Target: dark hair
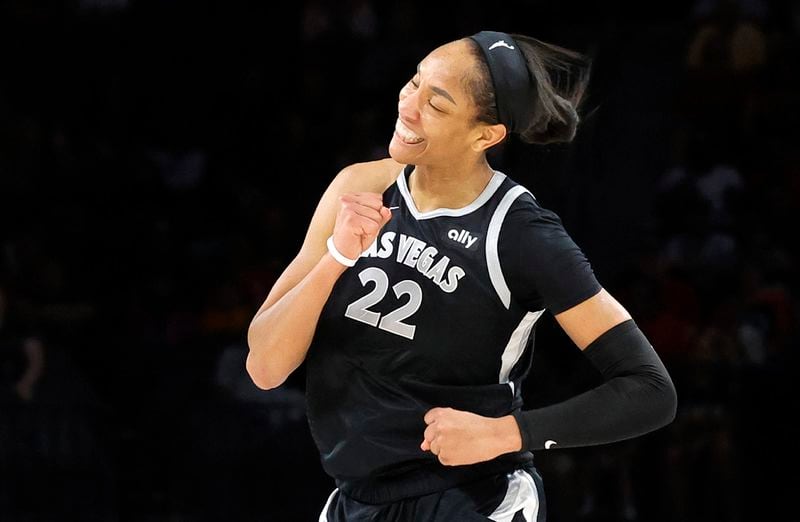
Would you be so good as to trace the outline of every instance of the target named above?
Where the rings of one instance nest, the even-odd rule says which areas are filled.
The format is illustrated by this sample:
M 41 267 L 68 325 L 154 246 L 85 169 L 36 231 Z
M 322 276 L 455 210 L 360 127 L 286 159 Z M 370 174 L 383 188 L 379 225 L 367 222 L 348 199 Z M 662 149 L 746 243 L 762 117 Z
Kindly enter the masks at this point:
M 534 117 L 530 126 L 519 134 L 521 141 L 533 144 L 543 144 L 559 142 L 570 142 L 575 136 L 580 117 L 578 112 L 588 84 L 592 60 L 586 55 L 524 35 L 511 34 L 525 56 L 528 68 L 537 88 L 537 97 L 531 101 Z M 488 66 L 481 50 L 473 40 L 467 38 L 474 55 L 478 60 L 479 66 L 478 73 L 466 79 L 467 88 L 478 108 L 476 116 L 477 121 L 490 124 L 498 124 L 498 115 L 492 81 Z

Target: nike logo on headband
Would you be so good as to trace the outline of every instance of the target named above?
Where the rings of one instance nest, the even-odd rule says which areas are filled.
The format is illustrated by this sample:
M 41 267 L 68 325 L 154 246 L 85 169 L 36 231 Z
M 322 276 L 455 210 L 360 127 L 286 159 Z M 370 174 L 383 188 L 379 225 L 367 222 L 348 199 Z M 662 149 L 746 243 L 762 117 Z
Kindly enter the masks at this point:
M 503 40 L 499 40 L 491 45 L 488 50 L 492 50 L 498 47 L 503 47 L 514 50 L 514 47 L 508 44 Z

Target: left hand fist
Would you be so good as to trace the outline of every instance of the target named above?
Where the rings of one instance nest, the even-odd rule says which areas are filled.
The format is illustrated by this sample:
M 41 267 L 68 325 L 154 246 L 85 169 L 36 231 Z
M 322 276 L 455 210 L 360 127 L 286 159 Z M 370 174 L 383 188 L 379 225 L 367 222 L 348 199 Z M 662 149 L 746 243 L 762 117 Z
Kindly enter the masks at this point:
M 420 446 L 423 451 L 431 451 L 443 465 L 464 465 L 490 460 L 502 454 L 519 450 L 521 446 L 521 438 L 515 419 L 510 415 L 500 418 L 485 417 L 470 412 L 438 407 L 429 410 L 424 417 L 427 427 L 424 433 L 424 439 Z

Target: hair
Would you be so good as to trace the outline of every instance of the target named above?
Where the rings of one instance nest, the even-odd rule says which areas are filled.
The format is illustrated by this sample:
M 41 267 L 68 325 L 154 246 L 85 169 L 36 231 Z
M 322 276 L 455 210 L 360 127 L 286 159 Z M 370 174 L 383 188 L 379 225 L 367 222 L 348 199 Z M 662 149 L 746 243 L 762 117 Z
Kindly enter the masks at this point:
M 542 144 L 573 141 L 580 120 L 579 111 L 588 85 L 592 60 L 586 55 L 524 35 L 511 34 L 525 57 L 531 77 L 536 83 L 537 97 L 531 101 L 534 117 L 530 126 L 518 134 L 523 143 Z M 499 123 L 494 90 L 489 69 L 481 50 L 473 40 L 466 38 L 479 65 L 477 73 L 466 79 L 468 92 L 472 94 L 473 100 L 478 108 L 476 116 L 477 121 L 493 125 Z

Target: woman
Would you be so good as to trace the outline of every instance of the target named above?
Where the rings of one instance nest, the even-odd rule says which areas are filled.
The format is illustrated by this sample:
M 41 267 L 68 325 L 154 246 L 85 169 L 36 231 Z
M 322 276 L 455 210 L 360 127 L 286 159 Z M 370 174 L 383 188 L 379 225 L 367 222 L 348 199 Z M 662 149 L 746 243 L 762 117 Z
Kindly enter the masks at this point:
M 305 360 L 309 424 L 325 470 L 337 483 L 321 513 L 320 521 L 393 520 L 545 520 L 542 480 L 533 465 L 532 450 L 603 444 L 637 436 L 669 423 L 675 415 L 676 393 L 666 369 L 627 311 L 597 282 L 589 264 L 553 212 L 543 209 L 529 191 L 489 165 L 485 153 L 515 132 L 529 144 L 573 140 L 586 75 L 565 90 L 554 74 L 581 55 L 527 37 L 487 31 L 438 47 L 420 63 L 414 77 L 400 90 L 397 120 L 387 159 L 348 166 L 334 178 L 319 202 L 300 251 L 275 284 L 249 326 L 247 370 L 261 389 L 276 388 Z M 530 368 L 534 325 L 545 309 L 553 314 L 562 328 L 605 377 L 604 384 L 563 403 L 523 412 L 520 386 Z

